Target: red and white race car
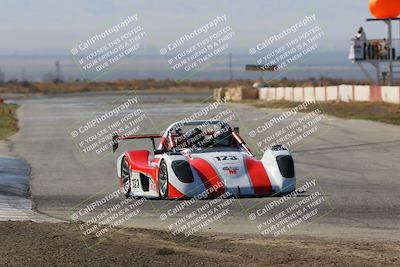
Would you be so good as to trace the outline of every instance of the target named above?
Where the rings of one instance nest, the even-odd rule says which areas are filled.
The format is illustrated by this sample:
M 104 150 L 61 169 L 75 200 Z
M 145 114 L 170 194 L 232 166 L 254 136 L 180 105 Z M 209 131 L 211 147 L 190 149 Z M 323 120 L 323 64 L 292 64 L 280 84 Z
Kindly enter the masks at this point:
M 296 183 L 293 160 L 288 150 L 279 145 L 265 151 L 261 160 L 256 159 L 239 134 L 239 128 L 232 129 L 228 124 L 221 121 L 190 121 L 186 122 L 176 122 L 169 126 L 163 134 L 155 134 L 128 136 L 113 135 L 113 152 L 117 149 L 119 140 L 138 139 L 152 139 L 154 151 L 142 150 L 130 150 L 123 153 L 117 160 L 117 168 L 119 185 L 127 197 L 137 197 L 171 199 L 200 197 L 205 198 L 212 198 L 220 196 L 228 192 L 234 196 L 263 196 L 275 193 L 288 193 L 295 190 Z M 156 149 L 154 139 L 162 138 Z

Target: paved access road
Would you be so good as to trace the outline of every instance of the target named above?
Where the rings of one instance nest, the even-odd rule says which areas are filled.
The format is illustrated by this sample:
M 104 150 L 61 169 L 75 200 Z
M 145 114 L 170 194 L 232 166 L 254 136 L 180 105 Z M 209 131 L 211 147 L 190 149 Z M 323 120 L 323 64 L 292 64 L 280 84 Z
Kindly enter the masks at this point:
M 400 127 L 362 120 L 347 120 L 327 117 L 318 123 L 318 130 L 294 146 L 293 149 L 299 186 L 315 178 L 319 190 L 325 201 L 318 206 L 318 214 L 294 228 L 288 233 L 324 237 L 342 237 L 376 239 L 392 239 L 399 240 L 400 198 Z M 31 192 L 38 211 L 63 219 L 70 219 L 71 214 L 81 202 L 96 195 L 104 196 L 116 189 L 116 155 L 106 151 L 101 158 L 90 158 L 89 163 L 82 161 L 82 154 L 70 134 L 69 125 L 77 125 L 91 120 L 95 115 L 107 110 L 124 100 L 123 94 L 106 93 L 27 98 L 18 100 L 23 105 L 19 110 L 20 132 L 12 138 L 15 153 L 27 160 L 32 166 Z M 141 132 L 159 132 L 171 123 L 195 113 L 210 104 L 210 95 L 201 93 L 195 94 L 152 94 L 138 93 L 142 111 L 146 114 L 146 123 L 142 125 Z M 255 223 L 249 219 L 249 215 L 260 210 L 279 197 L 233 200 L 229 205 L 229 212 L 221 219 L 202 228 L 202 230 L 222 232 L 259 233 L 258 225 L 265 219 L 257 218 Z M 188 206 L 164 221 L 160 220 L 160 215 L 172 210 L 183 202 L 154 200 L 137 203 L 141 213 L 124 223 L 130 226 L 166 229 L 177 220 L 206 205 L 209 201 L 199 201 Z M 256 148 L 261 139 L 266 137 L 265 133 L 252 138 L 247 135 L 253 129 L 269 120 L 282 114 L 283 110 L 258 109 L 247 105 L 230 103 L 223 106 L 234 114 L 233 125 L 241 127 L 241 133 L 259 157 L 262 153 Z M 274 214 L 312 194 L 308 191 L 296 200 L 290 200 L 270 212 Z M 92 213 L 98 215 L 123 199 L 114 199 Z M 150 143 L 135 141 L 128 145 L 135 148 L 150 148 Z M 288 125 L 297 117 L 292 117 L 281 123 Z

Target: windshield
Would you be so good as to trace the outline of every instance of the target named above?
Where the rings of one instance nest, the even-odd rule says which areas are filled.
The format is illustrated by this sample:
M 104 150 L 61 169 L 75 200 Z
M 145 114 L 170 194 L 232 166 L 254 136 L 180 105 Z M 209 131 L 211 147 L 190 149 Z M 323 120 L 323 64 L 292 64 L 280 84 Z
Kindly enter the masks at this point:
M 211 125 L 206 125 L 201 124 L 195 125 L 185 126 L 173 129 L 169 132 L 169 137 L 171 141 L 169 145 L 171 150 L 179 151 L 186 149 L 202 149 L 216 147 L 237 147 L 237 143 L 234 140 L 232 134 L 232 129 L 224 125 L 217 124 Z

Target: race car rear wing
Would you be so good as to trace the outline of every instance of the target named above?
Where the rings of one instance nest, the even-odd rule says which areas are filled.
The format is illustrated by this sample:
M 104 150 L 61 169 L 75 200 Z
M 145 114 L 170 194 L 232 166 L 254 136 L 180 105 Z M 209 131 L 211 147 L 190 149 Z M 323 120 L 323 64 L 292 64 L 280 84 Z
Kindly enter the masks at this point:
M 118 141 L 121 140 L 143 139 L 151 139 L 154 151 L 156 149 L 155 140 L 153 139 L 157 138 L 161 138 L 162 136 L 159 134 L 150 134 L 138 135 L 120 136 L 116 133 L 114 133 L 112 137 L 113 151 L 114 153 L 118 148 Z

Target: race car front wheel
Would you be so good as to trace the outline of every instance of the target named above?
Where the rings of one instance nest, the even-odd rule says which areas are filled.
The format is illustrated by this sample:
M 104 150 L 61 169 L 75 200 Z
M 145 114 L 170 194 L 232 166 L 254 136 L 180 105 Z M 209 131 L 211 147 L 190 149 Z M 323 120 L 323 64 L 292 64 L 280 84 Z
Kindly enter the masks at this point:
M 162 199 L 166 199 L 168 196 L 168 176 L 167 165 L 163 159 L 160 164 L 159 171 L 159 180 L 158 178 L 159 184 L 159 188 L 160 196 Z
M 129 197 L 131 190 L 131 183 L 130 179 L 131 173 L 128 161 L 126 157 L 124 157 L 121 166 L 121 170 L 122 186 L 122 190 L 125 196 L 128 197 Z

